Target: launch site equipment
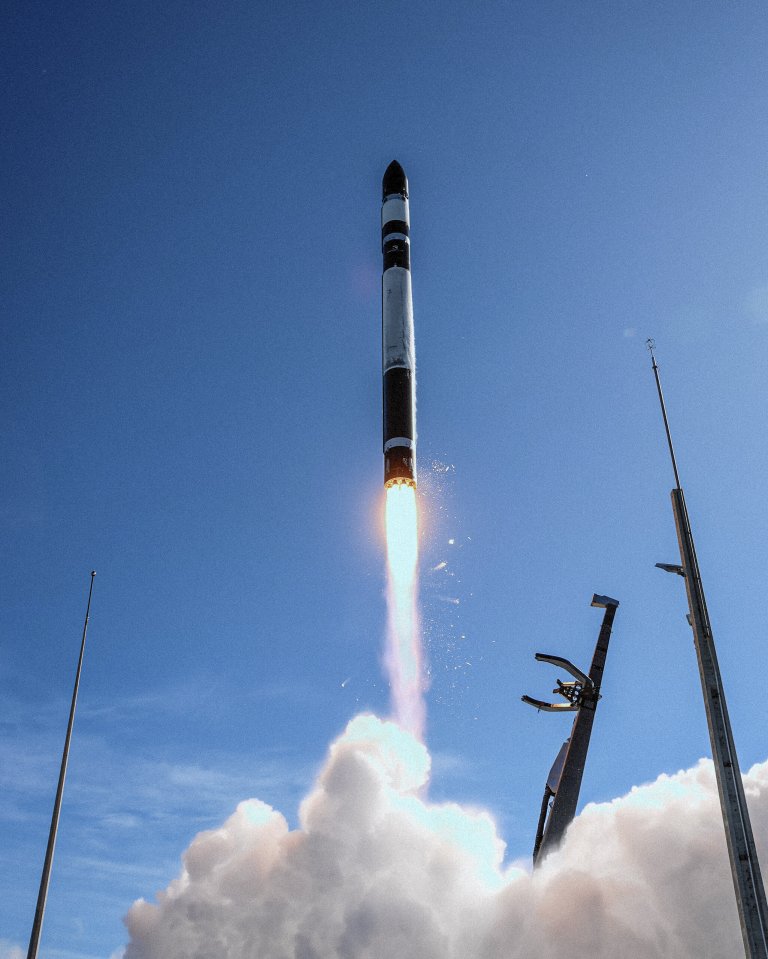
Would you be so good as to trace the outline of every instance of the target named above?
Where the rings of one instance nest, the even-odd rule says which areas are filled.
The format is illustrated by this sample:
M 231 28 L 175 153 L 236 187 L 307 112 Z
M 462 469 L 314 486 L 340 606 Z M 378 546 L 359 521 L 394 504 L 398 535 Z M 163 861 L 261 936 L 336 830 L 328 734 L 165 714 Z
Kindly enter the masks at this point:
M 565 683 L 557 678 L 554 693 L 563 697 L 567 702 L 550 703 L 524 695 L 521 700 L 537 709 L 552 712 L 576 712 L 569 739 L 563 744 L 553 765 L 545 786 L 533 852 L 534 867 L 543 856 L 558 846 L 575 815 L 597 705 L 614 617 L 619 601 L 609 597 L 595 594 L 591 602 L 591 606 L 606 609 L 588 676 L 563 657 L 539 653 L 535 655 L 537 661 L 550 663 L 568 672 L 574 679 Z
M 655 564 L 663 570 L 681 575 L 685 581 L 689 608 L 688 621 L 693 633 L 725 832 L 745 951 L 746 959 L 768 959 L 768 908 L 737 756 L 694 544 L 693 536 L 680 479 L 654 350 L 655 344 L 649 338 L 648 345 L 676 484 L 671 493 L 672 506 L 682 564 Z
M 85 646 L 94 581 L 96 570 L 90 573 L 90 583 L 86 611 L 71 703 L 52 817 L 33 924 L 28 948 L 27 959 L 36 959 L 41 932 L 56 841 L 68 761 Z

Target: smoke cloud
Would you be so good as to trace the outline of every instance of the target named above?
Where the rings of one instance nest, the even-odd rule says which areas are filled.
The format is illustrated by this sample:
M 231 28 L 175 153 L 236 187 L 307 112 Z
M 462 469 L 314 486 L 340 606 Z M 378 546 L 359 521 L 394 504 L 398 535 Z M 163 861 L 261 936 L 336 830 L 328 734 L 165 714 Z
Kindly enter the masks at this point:
M 395 725 L 367 714 L 354 718 L 331 748 L 323 770 L 300 810 L 300 828 L 291 832 L 283 816 L 259 800 L 245 800 L 220 828 L 199 834 L 184 855 L 182 873 L 153 903 L 137 900 L 125 918 L 131 938 L 124 959 L 392 959 L 562 959 L 562 955 L 588 955 L 594 959 L 726 959 L 740 954 L 742 947 L 712 764 L 703 760 L 693 768 L 637 788 L 610 803 L 589 805 L 572 825 L 560 850 L 549 857 L 534 876 L 519 868 L 503 868 L 504 845 L 488 813 L 451 804 L 431 804 L 425 797 L 430 761 L 425 745 Z M 768 762 L 754 767 L 744 779 L 759 846 L 768 832 Z

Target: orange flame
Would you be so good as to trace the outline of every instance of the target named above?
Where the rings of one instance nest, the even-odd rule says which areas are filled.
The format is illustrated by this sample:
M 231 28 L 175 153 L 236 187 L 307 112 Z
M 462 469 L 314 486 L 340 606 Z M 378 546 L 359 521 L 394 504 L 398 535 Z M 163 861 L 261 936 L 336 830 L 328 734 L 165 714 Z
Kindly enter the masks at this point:
M 388 638 L 386 654 L 386 664 L 389 672 L 395 718 L 401 726 L 420 738 L 423 734 L 425 718 L 423 695 L 422 657 L 417 600 L 418 576 L 418 518 L 415 488 L 411 485 L 396 484 L 386 488 L 386 506 L 385 510 L 388 580 Z

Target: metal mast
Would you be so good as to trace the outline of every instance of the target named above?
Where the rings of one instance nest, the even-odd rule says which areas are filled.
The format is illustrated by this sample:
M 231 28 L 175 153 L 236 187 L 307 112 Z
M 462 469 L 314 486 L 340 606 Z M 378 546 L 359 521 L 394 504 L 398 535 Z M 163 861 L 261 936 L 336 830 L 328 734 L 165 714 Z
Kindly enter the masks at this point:
M 525 695 L 522 700 L 535 708 L 553 712 L 576 711 L 570 738 L 563 745 L 550 772 L 545 788 L 533 853 L 534 866 L 548 853 L 558 846 L 567 828 L 574 819 L 596 711 L 597 707 L 613 622 L 619 601 L 606 596 L 593 595 L 591 606 L 605 609 L 604 616 L 588 676 L 567 660 L 560 657 L 537 653 L 536 660 L 552 663 L 573 675 L 575 681 L 563 682 L 558 679 L 554 692 L 564 697 L 568 703 L 548 703 Z M 555 797 L 550 809 L 549 799 Z
M 689 620 L 693 633 L 730 862 L 745 950 L 746 959 L 768 959 L 768 909 L 734 742 L 688 514 L 680 482 L 654 350 L 654 340 L 647 340 L 677 486 L 671 492 L 672 505 L 680 551 L 681 565 L 657 564 L 660 568 L 684 576 L 690 612 Z
M 66 734 L 48 841 L 39 890 L 35 915 L 26 959 L 36 959 L 46 903 L 49 882 L 56 840 L 70 747 L 86 639 L 92 593 L 96 571 L 94 570 L 91 575 L 86 612 Z

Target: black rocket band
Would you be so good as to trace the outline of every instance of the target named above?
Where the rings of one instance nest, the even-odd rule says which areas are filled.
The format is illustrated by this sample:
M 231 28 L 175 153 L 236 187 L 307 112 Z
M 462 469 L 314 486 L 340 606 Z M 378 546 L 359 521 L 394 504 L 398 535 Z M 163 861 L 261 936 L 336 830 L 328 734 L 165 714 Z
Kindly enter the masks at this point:
M 393 160 L 384 173 L 382 188 L 382 242 L 383 264 L 382 287 L 383 429 L 384 475 L 385 487 L 397 484 L 416 486 L 415 371 L 415 355 L 410 265 L 409 211 L 407 178 L 399 163 Z

